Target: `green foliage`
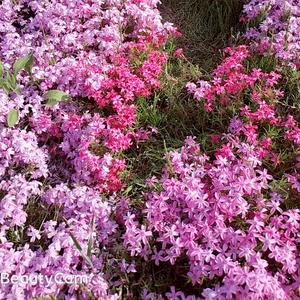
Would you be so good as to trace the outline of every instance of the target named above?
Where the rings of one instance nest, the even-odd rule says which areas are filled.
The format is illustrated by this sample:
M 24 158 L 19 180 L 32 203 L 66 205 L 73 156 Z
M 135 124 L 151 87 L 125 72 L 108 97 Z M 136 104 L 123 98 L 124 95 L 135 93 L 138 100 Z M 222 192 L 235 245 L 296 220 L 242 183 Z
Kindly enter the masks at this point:
M 16 60 L 13 66 L 13 72 L 5 69 L 4 65 L 0 60 L 0 89 L 3 89 L 7 94 L 13 93 L 20 94 L 21 92 L 20 88 L 17 82 L 17 77 L 18 73 L 22 70 L 26 70 L 30 75 L 34 61 L 32 53 L 28 55 L 20 58 Z M 9 111 L 7 118 L 7 123 L 8 127 L 13 127 L 18 122 L 19 116 L 19 112 L 16 108 Z
M 93 236 L 95 224 L 95 219 L 93 216 L 91 227 L 91 232 L 90 237 L 88 242 L 87 255 L 90 259 L 91 258 L 93 246 Z
M 19 114 L 18 110 L 14 109 L 13 109 L 8 113 L 7 118 L 7 123 L 8 127 L 13 127 L 17 122 L 19 118 Z
M 4 66 L 2 62 L 0 60 L 0 83 L 1 81 L 2 80 L 3 80 Z
M 8 71 L 7 70 L 5 79 L 2 78 L 2 79 L 0 83 L 0 88 L 2 88 L 8 93 L 14 92 L 18 94 L 20 93 L 20 90 L 18 86 L 17 87 L 17 83 L 15 74 L 12 73 Z
M 30 74 L 32 73 L 31 72 L 34 60 L 33 61 L 33 56 L 34 55 L 30 54 L 26 56 L 16 60 L 13 66 L 13 72 L 9 71 L 11 70 L 6 70 L 2 62 L 0 62 L 0 88 L 4 89 L 7 93 L 11 93 L 14 92 L 18 94 L 20 94 L 20 89 L 18 86 L 16 77 L 21 70 L 25 70 Z
M 31 54 L 28 55 L 20 58 L 16 60 L 13 66 L 14 74 L 16 75 L 22 70 L 26 70 L 30 75 L 31 73 L 31 72 L 33 64 L 33 55 Z
M 66 93 L 62 91 L 58 90 L 48 90 L 44 95 L 45 98 L 49 100 L 46 102 L 46 106 L 52 107 L 53 106 L 60 102 L 65 101 L 69 99 L 69 95 Z

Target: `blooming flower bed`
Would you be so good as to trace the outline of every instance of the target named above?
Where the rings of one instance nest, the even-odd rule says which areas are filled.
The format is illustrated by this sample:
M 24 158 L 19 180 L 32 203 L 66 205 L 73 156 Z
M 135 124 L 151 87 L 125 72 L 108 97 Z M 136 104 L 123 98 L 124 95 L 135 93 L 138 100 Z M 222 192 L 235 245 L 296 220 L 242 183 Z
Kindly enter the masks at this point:
M 215 283 L 209 288 L 204 288 L 202 295 L 205 299 L 294 299 L 299 287 L 299 277 L 297 265 L 299 264 L 299 251 L 297 247 L 299 241 L 300 215 L 298 209 L 282 210 L 283 198 L 280 194 L 272 191 L 270 184 L 272 177 L 262 166 L 256 147 L 241 141 L 233 135 L 227 135 L 222 146 L 215 154 L 213 161 L 201 151 L 201 146 L 190 137 L 186 139 L 185 145 L 178 151 L 168 153 L 168 164 L 164 169 L 161 179 L 153 185 L 154 192 L 148 193 L 144 215 L 148 225 L 139 227 L 133 214 L 128 215 L 126 222 L 125 242 L 132 255 L 141 255 L 147 259 L 151 259 L 158 265 L 163 267 L 167 262 L 174 264 L 187 261 L 190 269 L 186 271 L 193 284 L 204 285 L 209 281 Z M 167 293 L 168 299 L 185 299 L 180 292 Z M 156 246 L 148 247 L 153 244 L 153 238 Z
M 43 284 L 32 286 L 20 283 L 1 285 L 0 299 L 28 299 L 33 297 L 50 295 L 84 299 L 88 297 L 88 289 L 98 299 L 117 299 L 108 289 L 108 284 L 101 271 L 103 253 L 89 254 L 88 260 L 93 265 L 86 266 L 82 260 L 82 252 L 86 253 L 88 241 L 92 237 L 94 247 L 104 247 L 116 226 L 110 216 L 112 209 L 111 204 L 104 202 L 100 193 L 110 193 L 120 190 L 123 186 L 120 175 L 127 165 L 120 153 L 130 147 L 134 141 L 146 140 L 151 131 L 135 128 L 136 112 L 135 100 L 137 96 L 147 97 L 160 86 L 158 78 L 167 57 L 163 49 L 167 36 L 176 32 L 170 23 L 163 23 L 156 7 L 157 1 L 54 1 L 5 1 L 0 6 L 0 38 L 1 82 L 0 99 L 1 191 L 1 272 L 11 275 L 33 274 L 37 273 L 47 277 L 59 272 L 67 274 L 87 274 L 95 272 L 94 280 L 83 290 L 80 286 L 67 288 L 54 282 L 46 288 Z M 31 206 L 41 215 L 32 220 Z M 78 252 L 77 242 L 83 249 Z
M 141 128 L 138 100 L 152 101 L 167 81 L 178 82 L 168 72 L 172 63 L 187 64 L 183 49 L 169 48 L 169 39 L 180 34 L 173 25 L 162 21 L 157 0 L 96 0 L 64 1 L 3 0 L 0 5 L 0 270 L 7 280 L 0 282 L 0 299 L 76 299 L 245 299 L 298 299 L 300 291 L 299 263 L 300 221 L 299 202 L 300 196 L 300 143 L 299 106 L 286 100 L 287 92 L 283 90 L 283 68 L 288 67 L 297 73 L 299 62 L 299 6 L 297 1 L 251 1 L 244 6 L 244 21 L 248 23 L 263 14 L 259 28 L 247 30 L 248 44 L 224 49 L 224 58 L 210 76 L 186 84 L 187 91 L 205 114 L 227 124 L 210 136 L 210 151 L 192 137 L 187 137 L 181 149 L 169 151 L 164 148 L 165 156 L 158 159 L 166 162 L 160 175 L 152 176 L 152 170 L 147 170 L 148 179 L 142 178 L 136 197 L 123 197 L 131 191 L 128 163 L 137 146 L 158 131 L 150 125 Z M 30 283 L 23 281 L 12 282 L 13 276 L 29 275 L 51 278 L 57 274 L 90 277 L 84 285 L 57 281 Z M 188 282 L 184 285 L 177 282 L 158 283 L 151 277 L 158 270 L 181 270 L 175 275 Z M 256 59 L 262 55 L 274 54 L 278 58 L 273 71 L 256 65 Z M 163 103 L 159 108 L 164 115 Z
M 300 22 L 300 11 L 299 2 L 295 0 L 258 1 L 254 0 L 244 5 L 244 15 L 241 20 L 248 22 L 258 19 L 258 26 L 250 27 L 245 36 L 250 40 L 251 40 L 259 52 L 264 53 L 272 53 L 280 60 L 285 61 L 293 67 L 300 68 L 300 59 L 299 50 L 300 36 L 299 32 Z

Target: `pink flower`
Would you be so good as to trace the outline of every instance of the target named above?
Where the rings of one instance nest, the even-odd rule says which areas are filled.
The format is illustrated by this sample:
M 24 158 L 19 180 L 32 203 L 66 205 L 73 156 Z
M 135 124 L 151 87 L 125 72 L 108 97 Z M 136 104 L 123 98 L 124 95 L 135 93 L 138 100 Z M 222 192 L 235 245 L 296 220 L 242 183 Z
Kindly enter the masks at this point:
M 183 50 L 184 49 L 181 48 L 177 49 L 174 53 L 174 57 L 180 57 L 178 58 L 183 57 Z
M 37 240 L 41 239 L 41 236 L 39 230 L 35 229 L 34 227 L 30 225 L 28 230 L 27 232 L 28 236 L 30 236 L 31 237 L 30 242 L 32 243 L 36 241 Z

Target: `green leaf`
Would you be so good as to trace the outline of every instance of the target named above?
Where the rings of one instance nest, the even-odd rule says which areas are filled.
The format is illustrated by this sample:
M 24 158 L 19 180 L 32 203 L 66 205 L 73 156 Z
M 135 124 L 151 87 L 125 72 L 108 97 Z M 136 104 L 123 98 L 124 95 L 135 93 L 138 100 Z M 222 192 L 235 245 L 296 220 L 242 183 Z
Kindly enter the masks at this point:
M 46 102 L 46 106 L 52 107 L 58 103 L 60 103 L 58 101 L 53 99 L 50 99 Z
M 0 81 L 3 77 L 4 69 L 4 66 L 2 62 L 0 60 Z
M 11 92 L 11 87 L 9 85 L 7 81 L 3 81 L 2 83 L 1 81 L 1 85 L 3 88 L 7 93 Z
M 21 91 L 20 87 L 17 86 L 15 89 L 15 93 L 18 95 L 21 95 Z
M 92 219 L 91 229 L 91 233 L 89 238 L 87 251 L 87 255 L 90 259 L 92 253 L 93 241 L 94 224 L 95 220 L 94 215 Z
M 0 79 L 0 89 L 4 89 L 4 85 L 5 81 L 1 78 Z
M 70 230 L 69 233 L 75 245 L 75 246 L 88 265 L 89 267 L 93 267 L 93 264 L 91 260 L 87 255 L 83 253 L 83 250 L 76 238 L 71 232 Z
M 82 252 L 81 253 L 82 257 L 84 258 L 89 267 L 93 268 L 93 264 L 90 258 Z
M 58 101 L 64 101 L 68 99 L 69 97 L 70 96 L 66 93 L 62 91 L 58 90 L 51 90 L 47 91 L 44 95 L 46 98 L 50 99 L 54 99 Z
M 93 238 L 91 233 L 88 243 L 87 256 L 90 257 L 91 257 L 93 242 Z
M 67 101 L 65 100 L 69 99 L 69 95 L 66 93 L 62 91 L 58 90 L 48 90 L 44 95 L 48 100 L 46 104 L 48 106 L 53 106 L 59 102 L 63 101 Z
M 131 185 L 129 185 L 124 192 L 124 195 L 128 196 L 130 192 L 133 188 L 133 186 Z
M 82 248 L 74 235 L 69 231 L 69 233 L 75 245 L 79 252 L 82 252 L 83 249 Z
M 7 118 L 7 124 L 9 127 L 13 127 L 17 122 L 19 118 L 19 114 L 18 110 L 14 109 L 13 109 L 8 113 Z
M 89 267 L 93 268 L 93 264 L 91 260 L 87 255 L 83 253 L 83 250 L 76 238 L 69 229 L 68 232 L 70 234 L 72 241 L 73 239 L 74 244 L 77 249 L 88 265 Z M 67 219 L 63 218 L 64 221 L 68 229 L 69 228 L 70 230 L 70 225 L 68 223 Z
M 14 91 L 16 89 L 17 85 L 16 79 L 15 75 L 9 72 L 7 72 L 7 76 L 6 81 L 7 87 L 10 91 Z
M 30 54 L 26 56 L 18 59 L 15 62 L 13 66 L 14 72 L 16 76 L 20 71 L 24 69 L 30 73 L 33 65 L 33 56 L 34 55 Z

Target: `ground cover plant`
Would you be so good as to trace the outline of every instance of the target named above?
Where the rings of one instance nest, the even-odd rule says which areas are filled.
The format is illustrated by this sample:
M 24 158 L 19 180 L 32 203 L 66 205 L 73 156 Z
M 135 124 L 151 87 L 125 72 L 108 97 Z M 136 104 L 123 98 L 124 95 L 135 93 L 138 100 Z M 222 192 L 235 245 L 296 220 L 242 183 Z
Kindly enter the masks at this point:
M 140 0 L 20 1 L 3 0 L 0 6 L 0 150 L 0 299 L 291 299 L 300 299 L 300 85 L 299 80 L 300 38 L 300 6 L 297 0 L 255 1 L 174 1 Z M 71 282 L 66 280 L 69 275 L 87 278 L 86 282 Z

